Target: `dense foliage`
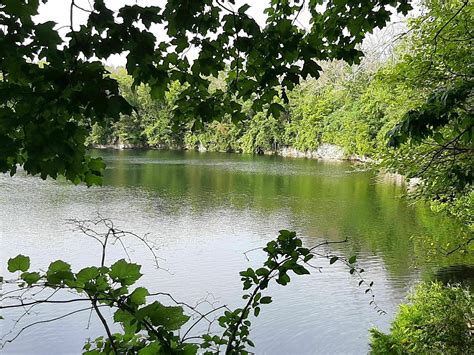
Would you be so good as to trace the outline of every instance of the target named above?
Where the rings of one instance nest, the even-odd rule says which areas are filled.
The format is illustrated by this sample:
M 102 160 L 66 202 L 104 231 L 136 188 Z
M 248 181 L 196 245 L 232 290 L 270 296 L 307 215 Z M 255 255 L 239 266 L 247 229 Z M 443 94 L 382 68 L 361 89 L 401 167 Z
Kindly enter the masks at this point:
M 375 329 L 371 330 L 372 339 L 371 344 L 371 354 L 466 354 L 471 352 L 474 346 L 474 339 L 470 333 L 469 325 L 474 316 L 474 304 L 470 292 L 459 286 L 445 286 L 440 283 L 420 283 L 414 293 L 408 297 L 410 303 L 401 305 L 398 313 L 392 324 L 390 334 L 385 334 Z
M 468 1 L 427 1 L 427 11 L 421 16 L 413 20 L 410 25 L 412 33 L 401 61 L 395 67 L 397 75 L 403 78 L 425 100 L 414 109 L 408 112 L 389 134 L 389 143 L 397 148 L 394 155 L 387 159 L 388 166 L 401 172 L 410 178 L 415 177 L 422 179 L 415 192 L 419 197 L 431 199 L 434 210 L 445 210 L 473 229 L 474 192 L 472 183 L 474 175 L 473 154 L 474 119 L 473 109 L 474 69 L 472 53 L 474 48 L 472 40 L 473 32 L 472 26 L 474 15 L 474 9 Z

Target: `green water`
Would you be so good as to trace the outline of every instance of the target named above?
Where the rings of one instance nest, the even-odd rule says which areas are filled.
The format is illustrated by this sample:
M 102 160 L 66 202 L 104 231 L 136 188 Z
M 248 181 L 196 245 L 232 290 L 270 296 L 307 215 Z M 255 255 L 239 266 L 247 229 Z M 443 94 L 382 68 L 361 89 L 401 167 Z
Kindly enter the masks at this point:
M 289 286 L 270 288 L 275 302 L 263 309 L 260 317 L 253 322 L 252 332 L 257 354 L 303 354 L 366 353 L 368 348 L 368 329 L 374 325 L 386 330 L 397 307 L 410 287 L 419 280 L 433 278 L 435 274 L 444 275 L 456 274 L 459 265 L 472 264 L 472 260 L 456 255 L 450 258 L 429 256 L 429 248 L 421 241 L 428 235 L 445 241 L 458 233 L 458 226 L 448 219 L 433 215 L 425 206 L 411 205 L 400 196 L 404 189 L 370 171 L 360 171 L 360 166 L 344 163 L 325 163 L 312 160 L 211 153 L 144 151 L 94 151 L 107 161 L 104 187 L 90 189 L 65 183 L 23 176 L 0 176 L 0 225 L 3 261 L 19 252 L 30 255 L 38 268 L 59 257 L 70 261 L 78 267 L 96 262 L 99 251 L 93 243 L 67 230 L 64 225 L 65 218 L 91 218 L 97 211 L 115 220 L 125 229 L 148 234 L 160 247 L 159 254 L 166 272 L 154 270 L 145 251 L 138 248 L 132 251 L 132 258 L 144 265 L 145 275 L 143 281 L 150 289 L 170 292 L 190 303 L 209 296 L 219 304 L 239 305 L 241 292 L 238 272 L 263 260 L 257 251 L 247 260 L 242 253 L 265 243 L 276 236 L 279 229 L 296 229 L 308 246 L 327 240 L 335 241 L 348 238 L 348 242 L 325 251 L 347 255 L 356 254 L 361 267 L 366 270 L 366 278 L 375 282 L 374 290 L 379 304 L 389 315 L 379 316 L 369 304 L 370 300 L 358 286 L 358 282 L 344 267 L 321 261 L 323 272 L 295 278 Z M 87 315 L 41 327 L 41 332 L 30 331 L 2 351 L 9 353 L 54 353 L 80 352 L 84 337 L 98 335 L 102 330 L 94 321 L 87 330 Z M 67 310 L 44 308 L 43 315 Z M 119 249 L 110 257 L 121 258 Z M 38 341 L 46 337 L 52 338 L 51 342 Z

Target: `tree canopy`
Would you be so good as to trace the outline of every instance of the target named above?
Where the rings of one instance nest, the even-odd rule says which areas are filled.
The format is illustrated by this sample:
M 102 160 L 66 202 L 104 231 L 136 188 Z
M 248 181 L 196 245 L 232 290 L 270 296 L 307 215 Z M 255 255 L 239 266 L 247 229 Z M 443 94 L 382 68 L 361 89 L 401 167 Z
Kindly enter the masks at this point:
M 163 6 L 124 6 L 117 11 L 110 10 L 104 0 L 94 0 L 91 9 L 83 8 L 71 0 L 67 34 L 63 36 L 55 22 L 36 23 L 33 19 L 44 0 L 4 0 L 0 5 L 0 98 L 0 171 L 15 174 L 18 164 L 31 174 L 40 174 L 42 178 L 63 176 L 76 183 L 84 180 L 88 185 L 100 183 L 104 163 L 99 159 L 90 159 L 86 153 L 85 142 L 88 130 L 95 123 L 102 125 L 106 119 L 117 120 L 121 113 L 130 113 L 134 109 L 121 95 L 116 80 L 110 76 L 102 61 L 112 55 L 126 53 L 127 60 L 126 69 L 133 79 L 133 86 L 144 83 L 150 86 L 153 98 L 163 98 L 172 82 L 177 81 L 188 86 L 176 101 L 173 116 L 178 123 L 187 117 L 192 117 L 194 126 L 231 114 L 235 122 L 244 117 L 238 99 L 252 100 L 254 109 L 259 110 L 266 104 L 271 114 L 278 115 L 283 107 L 272 100 L 276 95 L 287 101 L 286 91 L 293 88 L 304 77 L 318 77 L 321 69 L 316 61 L 337 59 L 357 64 L 363 54 L 358 47 L 367 33 L 386 24 L 395 11 L 406 14 L 411 8 L 408 0 L 327 1 L 319 0 L 270 0 L 265 11 L 267 18 L 263 28 L 250 16 L 251 10 L 248 4 L 236 8 L 233 0 L 226 1 L 212 0 L 192 1 L 170 0 Z M 209 89 L 213 77 L 227 67 L 226 88 Z M 306 5 L 310 14 L 310 27 L 306 30 L 295 21 Z M 80 26 L 74 23 L 76 11 L 88 12 L 88 21 Z M 189 60 L 186 54 L 192 46 L 198 54 L 195 60 Z

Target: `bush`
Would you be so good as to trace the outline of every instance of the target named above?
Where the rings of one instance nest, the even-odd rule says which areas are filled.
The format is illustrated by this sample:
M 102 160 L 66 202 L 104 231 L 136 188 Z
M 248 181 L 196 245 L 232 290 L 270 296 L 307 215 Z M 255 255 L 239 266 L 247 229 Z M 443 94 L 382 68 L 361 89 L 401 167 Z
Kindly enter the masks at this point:
M 417 286 L 414 293 L 407 297 L 411 304 L 402 304 L 396 317 L 392 324 L 390 334 L 385 334 L 376 329 L 371 329 L 371 354 L 456 354 L 468 354 L 474 347 L 474 337 L 470 334 L 469 323 L 474 315 L 470 292 L 457 285 L 445 286 L 437 281 L 432 283 L 422 283 Z

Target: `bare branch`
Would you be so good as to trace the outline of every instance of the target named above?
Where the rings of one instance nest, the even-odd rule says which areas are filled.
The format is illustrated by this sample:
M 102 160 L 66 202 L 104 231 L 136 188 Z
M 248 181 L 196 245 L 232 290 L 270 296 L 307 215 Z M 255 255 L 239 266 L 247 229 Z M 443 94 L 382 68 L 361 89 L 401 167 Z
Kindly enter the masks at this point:
M 67 317 L 81 312 L 91 310 L 92 308 L 93 307 L 88 307 L 82 309 L 76 310 L 60 316 L 46 320 L 38 321 L 30 324 L 22 328 L 21 329 L 12 339 L 7 340 L 2 344 L 0 344 L 0 348 L 4 347 L 6 343 L 10 343 L 14 341 L 26 330 L 30 328 L 39 324 L 41 324 L 53 322 Z

